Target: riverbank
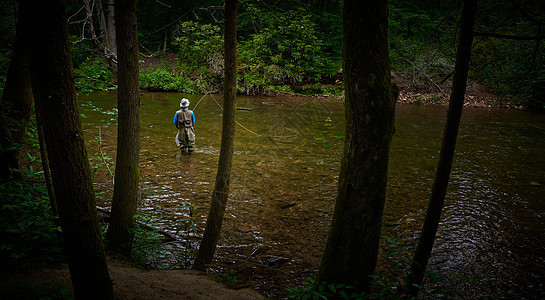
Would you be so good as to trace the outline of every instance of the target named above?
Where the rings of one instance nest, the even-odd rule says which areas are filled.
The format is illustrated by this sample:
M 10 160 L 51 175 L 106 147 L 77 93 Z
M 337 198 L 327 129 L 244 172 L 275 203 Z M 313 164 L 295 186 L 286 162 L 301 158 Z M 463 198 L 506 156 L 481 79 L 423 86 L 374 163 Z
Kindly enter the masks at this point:
M 413 87 L 408 79 L 395 74 L 392 76 L 394 84 L 395 82 L 399 88 L 398 102 L 420 105 L 440 105 L 447 106 L 450 95 L 450 86 L 438 86 L 431 88 Z M 519 110 L 524 109 L 524 107 L 502 102 L 499 97 L 495 95 L 494 90 L 481 84 L 476 82 L 472 82 L 467 87 L 465 96 L 464 105 L 466 107 L 489 108 L 502 108 L 515 109 Z
M 110 257 L 108 261 L 109 274 L 114 286 L 114 295 L 116 299 L 125 299 L 129 300 L 146 299 L 238 299 L 246 300 L 263 299 L 257 292 L 251 289 L 232 289 L 220 283 L 210 279 L 206 273 L 192 270 L 144 270 L 136 268 L 118 259 L 114 259 Z M 74 299 L 68 267 L 65 263 L 57 265 L 29 271 L 20 271 L 14 274 L 0 274 L 0 299 Z
M 438 83 L 429 78 L 422 79 L 403 71 L 392 71 L 392 82 L 396 85 L 399 92 L 397 101 L 401 103 L 407 103 L 419 105 L 448 105 L 452 80 L 445 80 L 441 83 Z M 320 83 L 289 86 L 264 86 L 254 87 L 250 89 L 246 87 L 240 96 L 249 94 L 256 96 L 260 95 L 269 96 L 291 96 L 312 97 L 343 98 L 343 92 L 342 73 L 339 73 Z M 515 104 L 506 99 L 497 96 L 494 90 L 475 81 L 470 81 L 466 90 L 465 101 L 465 107 L 492 108 L 502 108 L 522 110 L 524 106 Z M 141 72 L 146 72 L 150 70 L 159 70 L 167 66 L 174 66 L 176 55 L 171 54 L 165 57 L 151 57 L 141 61 L 140 66 Z M 160 84 L 161 80 L 155 80 L 158 82 L 156 86 L 146 88 L 147 84 L 143 84 L 143 88 L 153 92 L 160 91 L 169 92 L 172 87 L 165 83 Z M 218 90 L 207 91 L 213 93 L 222 92 Z M 208 86 L 218 86 L 211 83 Z

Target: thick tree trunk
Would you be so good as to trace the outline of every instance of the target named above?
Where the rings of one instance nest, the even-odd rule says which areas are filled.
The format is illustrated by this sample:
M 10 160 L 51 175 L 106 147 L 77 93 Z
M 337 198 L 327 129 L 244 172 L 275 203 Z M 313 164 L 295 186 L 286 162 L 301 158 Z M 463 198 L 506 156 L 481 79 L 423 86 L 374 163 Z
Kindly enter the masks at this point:
M 18 148 L 10 149 L 15 144 L 21 144 L 25 134 L 30 115 L 33 98 L 32 95 L 30 72 L 28 66 L 28 57 L 27 34 L 25 30 L 26 24 L 25 16 L 19 12 L 14 48 L 7 74 L 6 82 L 0 104 L 2 111 L 2 115 L 0 119 L 0 181 L 8 179 L 12 175 L 16 178 L 20 178 L 20 173 L 15 173 L 11 174 L 10 168 L 19 169 L 18 156 Z
M 442 144 L 430 200 L 423 228 L 417 248 L 414 256 L 410 274 L 408 278 L 408 286 L 412 295 L 416 295 L 422 282 L 427 265 L 430 256 L 437 231 L 444 202 L 452 165 L 459 126 L 463 108 L 469 65 L 470 57 L 474 34 L 474 25 L 477 7 L 477 0 L 466 0 L 463 5 L 459 43 L 456 57 L 455 70 L 446 123 L 443 134 Z
M 79 118 L 79 114 L 75 96 L 75 87 L 71 63 L 64 2 L 60 0 L 52 1 L 21 1 L 21 7 L 28 16 L 30 66 L 33 90 L 37 108 L 40 113 L 50 164 L 68 262 L 76 299 L 113 299 L 112 284 L 109 277 L 97 216 L 96 205 L 87 155 Z
M 136 0 L 116 0 L 116 13 L 119 69 L 118 84 L 118 129 L 117 152 L 114 190 L 112 204 L 112 212 L 107 237 L 112 248 L 127 251 L 131 249 L 134 234 L 132 230 L 137 209 L 139 177 L 140 173 L 139 166 L 140 136 L 140 116 L 139 112 L 140 106 L 138 55 Z
M 228 196 L 233 153 L 233 145 L 235 126 L 236 79 L 237 78 L 236 55 L 236 34 L 237 22 L 238 0 L 226 0 L 225 5 L 225 36 L 224 40 L 225 56 L 224 106 L 223 113 L 222 136 L 220 154 L 216 179 L 206 226 L 202 241 L 193 268 L 203 270 L 206 266 L 210 264 L 214 255 L 221 230 L 222 222 Z
M 338 192 L 332 225 L 318 274 L 318 281 L 334 282 L 350 284 L 361 290 L 368 290 L 370 283 L 369 275 L 374 272 L 377 257 L 382 215 L 385 199 L 389 148 L 394 129 L 395 104 L 391 85 L 388 52 L 388 20 L 387 1 L 371 1 L 345 0 L 343 11 L 343 69 L 345 86 L 346 138 L 341 166 Z

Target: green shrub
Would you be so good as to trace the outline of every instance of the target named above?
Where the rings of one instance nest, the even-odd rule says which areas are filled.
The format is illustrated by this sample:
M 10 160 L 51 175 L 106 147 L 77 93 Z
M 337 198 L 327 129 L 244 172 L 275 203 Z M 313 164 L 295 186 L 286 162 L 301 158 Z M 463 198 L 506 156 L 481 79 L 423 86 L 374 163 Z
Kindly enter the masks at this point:
M 64 257 L 62 253 L 61 229 L 58 223 L 58 218 L 52 213 L 46 187 L 40 183 L 31 183 L 19 181 L 8 181 L 0 184 L 0 228 L 0 239 L 2 243 L 0 247 L 0 261 L 3 266 L 16 267 L 35 267 L 46 263 L 63 261 Z
M 497 40 L 492 43 L 482 43 L 478 44 L 473 53 L 475 63 L 477 67 L 474 74 L 483 83 L 494 89 L 503 101 L 507 104 L 513 104 L 526 106 L 541 109 L 545 109 L 545 101 L 542 87 L 545 80 L 545 51 L 535 51 L 535 42 L 527 41 L 501 40 Z
M 201 24 L 191 21 L 181 23 L 174 32 L 174 42 L 172 43 L 178 54 L 178 65 L 177 70 L 179 74 L 195 73 L 220 72 L 223 70 L 223 37 L 221 29 L 217 26 L 209 24 Z
M 216 78 L 201 76 L 197 76 L 193 79 L 190 78 L 184 75 L 174 75 L 165 68 L 160 68 L 155 70 L 150 69 L 140 72 L 140 88 L 152 91 L 166 91 L 181 92 L 191 94 L 205 93 L 211 91 L 216 82 Z
M 113 72 L 107 68 L 105 64 L 101 59 L 97 58 L 89 58 L 80 64 L 78 68 L 74 70 L 77 75 L 75 80 L 76 88 L 77 90 L 85 93 L 89 93 L 95 90 L 105 91 L 114 89 L 116 88 L 113 83 Z
M 134 229 L 134 241 L 131 252 L 132 263 L 137 267 L 142 269 L 149 268 L 162 267 L 162 259 L 165 257 L 166 253 L 163 249 L 163 245 L 160 234 L 151 230 L 142 224 L 146 224 L 153 227 L 155 221 L 152 217 L 139 215 L 134 215 L 135 221 L 139 222 Z
M 318 37 L 317 28 L 310 15 L 292 12 L 283 14 L 265 15 L 263 19 L 264 25 L 260 32 L 250 35 L 248 39 L 239 42 L 239 58 L 242 68 L 249 74 L 256 73 L 274 83 L 299 83 L 309 79 L 315 80 L 329 71 L 326 67 L 326 57 L 323 51 L 323 43 Z

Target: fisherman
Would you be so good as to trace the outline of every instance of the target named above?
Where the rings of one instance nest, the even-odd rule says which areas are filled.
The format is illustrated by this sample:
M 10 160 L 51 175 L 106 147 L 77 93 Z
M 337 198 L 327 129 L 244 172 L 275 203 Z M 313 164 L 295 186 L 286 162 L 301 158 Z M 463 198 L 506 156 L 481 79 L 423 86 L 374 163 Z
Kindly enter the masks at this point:
M 178 132 L 176 138 L 176 142 L 182 152 L 192 152 L 195 141 L 195 136 L 193 126 L 195 123 L 195 118 L 194 114 L 192 110 L 188 110 L 190 103 L 187 98 L 183 98 L 180 103 L 180 109 L 175 113 L 174 120 L 174 125 L 178 128 Z

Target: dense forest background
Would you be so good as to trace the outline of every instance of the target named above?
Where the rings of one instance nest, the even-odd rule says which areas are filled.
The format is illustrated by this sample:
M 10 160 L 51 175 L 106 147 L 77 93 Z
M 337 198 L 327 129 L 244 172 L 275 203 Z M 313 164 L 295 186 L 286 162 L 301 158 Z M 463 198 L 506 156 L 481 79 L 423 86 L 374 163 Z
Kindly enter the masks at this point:
M 279 1 L 241 0 L 238 21 L 238 53 L 239 65 L 238 92 L 245 94 L 265 94 L 282 92 L 309 94 L 341 94 L 341 43 L 342 35 L 341 0 L 287 0 Z M 221 92 L 223 71 L 223 2 L 216 0 L 196 1 L 164 0 L 160 1 L 138 1 L 138 19 L 141 60 L 141 88 L 159 91 L 173 91 L 189 93 Z M 542 27 L 545 22 L 545 4 L 538 0 L 481 0 L 479 4 L 476 28 L 477 36 L 473 49 L 471 65 L 471 79 L 494 89 L 502 103 L 543 109 L 545 105 L 545 56 Z M 460 9 L 460 0 L 390 0 L 389 5 L 390 57 L 394 72 L 405 79 L 409 89 L 439 89 L 448 85 L 454 68 L 456 38 Z M 107 28 L 98 25 L 103 21 L 94 1 L 72 0 L 67 2 L 74 66 L 78 75 L 76 82 L 80 91 L 102 90 L 115 88 L 116 77 L 115 63 L 105 39 Z M 16 7 L 15 1 L 8 1 L 1 7 L 0 36 L 2 43 L 0 54 L 0 87 L 4 85 L 14 39 Z M 101 8 L 107 19 L 109 1 L 102 1 Z

